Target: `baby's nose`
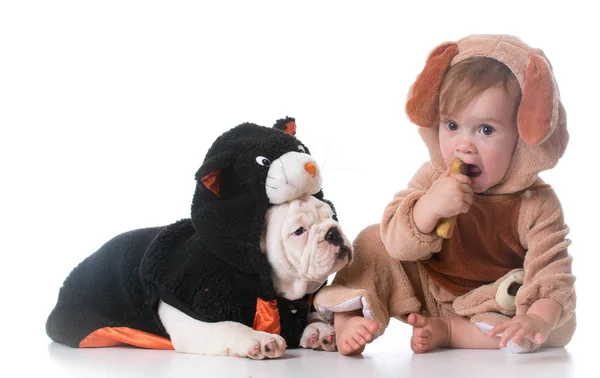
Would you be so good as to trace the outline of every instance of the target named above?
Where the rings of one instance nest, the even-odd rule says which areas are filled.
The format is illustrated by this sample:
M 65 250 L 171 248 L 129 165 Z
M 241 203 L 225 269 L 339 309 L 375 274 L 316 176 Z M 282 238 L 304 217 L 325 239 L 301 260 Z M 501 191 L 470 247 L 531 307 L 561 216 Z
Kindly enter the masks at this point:
M 456 151 L 462 153 L 475 153 L 477 152 L 477 148 L 476 146 L 471 139 L 467 138 L 463 138 L 457 145 L 456 147 Z

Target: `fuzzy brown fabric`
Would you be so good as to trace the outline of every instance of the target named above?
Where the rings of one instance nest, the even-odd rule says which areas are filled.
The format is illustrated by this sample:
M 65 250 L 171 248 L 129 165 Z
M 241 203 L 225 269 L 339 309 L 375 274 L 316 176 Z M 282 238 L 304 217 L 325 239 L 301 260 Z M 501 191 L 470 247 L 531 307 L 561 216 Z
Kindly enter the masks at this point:
M 449 43 L 440 45 L 430 53 L 425 67 L 412 87 L 406 105 L 406 111 L 409 116 L 415 123 L 424 127 L 435 127 L 439 122 L 439 92 L 445 75 L 450 67 L 450 63 L 458 51 L 456 43 Z
M 506 194 L 525 189 L 534 183 L 540 172 L 554 167 L 565 151 L 569 138 L 566 126 L 566 117 L 559 95 L 550 64 L 540 49 L 529 47 L 516 37 L 504 35 L 472 35 L 455 42 L 459 52 L 451 59 L 450 66 L 444 67 L 445 59 L 436 59 L 434 53 L 440 49 L 447 49 L 452 43 L 445 42 L 433 50 L 422 72 L 411 87 L 406 104 L 407 115 L 412 122 L 419 126 L 419 133 L 429 149 L 431 164 L 442 173 L 446 168 L 439 150 L 438 128 L 439 112 L 439 87 L 434 84 L 439 80 L 440 85 L 449 67 L 469 58 L 477 56 L 493 58 L 507 65 L 515 75 L 521 88 L 522 96 L 517 116 L 520 137 L 517 143 L 511 164 L 505 178 L 495 186 L 489 189 L 485 194 Z
M 517 122 L 519 129 L 519 134 L 528 145 L 535 145 L 539 143 L 546 137 L 553 126 L 553 111 L 556 107 L 555 100 L 557 95 L 552 78 L 552 74 L 544 58 L 538 55 L 532 55 L 529 59 L 526 70 L 525 81 L 523 88 L 523 94 L 519 108 Z
M 570 243 L 561 205 L 556 193 L 538 177 L 539 173 L 555 166 L 564 154 L 569 138 L 566 126 L 566 116 L 553 75 L 551 66 L 541 50 L 529 47 L 516 37 L 504 35 L 472 35 L 455 42 L 445 42 L 432 50 L 421 73 L 411 87 L 406 105 L 407 116 L 419 126 L 419 132 L 429 151 L 430 161 L 424 163 L 408 184 L 407 188 L 396 193 L 384 210 L 380 224 L 366 227 L 355 240 L 356 261 L 353 265 L 338 272 L 331 286 L 324 289 L 315 299 L 316 308 L 323 313 L 340 310 L 354 298 L 363 298 L 363 314 L 377 320 L 381 326 L 387 326 L 390 316 L 405 321 L 407 313 L 416 312 L 430 316 L 468 316 L 473 320 L 488 320 L 492 323 L 510 316 L 524 314 L 534 302 L 542 298 L 551 298 L 562 306 L 561 317 L 544 346 L 565 346 L 576 329 L 574 276 L 572 272 L 572 259 L 568 251 Z M 423 196 L 446 169 L 439 146 L 439 90 L 445 74 L 452 65 L 475 56 L 489 57 L 506 64 L 515 75 L 521 88 L 522 96 L 517 115 L 519 138 L 505 177 L 497 184 L 477 198 L 468 213 L 458 215 L 453 239 L 444 240 L 435 233 L 423 234 L 417 228 L 412 215 L 415 203 Z M 524 270 L 522 286 L 517 291 L 510 311 L 501 311 L 491 296 L 513 269 Z M 534 350 L 540 346 L 520 345 L 527 350 Z
M 520 244 L 517 226 L 521 202 L 520 196 L 506 196 L 497 200 L 491 200 L 485 196 L 477 196 L 468 213 L 457 218 L 457 223 L 455 227 L 456 235 L 443 243 L 441 250 L 421 262 L 433 280 L 455 295 L 462 295 L 479 287 L 493 282 L 510 271 L 523 266 L 526 251 Z

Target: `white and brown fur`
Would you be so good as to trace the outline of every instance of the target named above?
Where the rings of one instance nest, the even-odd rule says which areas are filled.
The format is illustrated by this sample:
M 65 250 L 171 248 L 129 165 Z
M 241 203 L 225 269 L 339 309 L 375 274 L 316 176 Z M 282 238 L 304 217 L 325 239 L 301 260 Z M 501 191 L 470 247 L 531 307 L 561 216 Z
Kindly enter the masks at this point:
M 353 256 L 352 244 L 343 233 L 339 224 L 333 218 L 333 212 L 329 205 L 309 195 L 304 195 L 298 199 L 272 206 L 266 215 L 266 230 L 261 239 L 261 249 L 266 255 L 272 269 L 272 277 L 277 295 L 291 300 L 295 300 L 315 291 L 327 280 L 328 276 L 338 271 L 343 267 L 351 263 Z M 247 357 L 254 359 L 273 358 L 281 357 L 287 348 L 284 338 L 278 335 L 255 330 L 240 323 L 228 321 L 212 323 L 198 321 L 169 305 L 160 301 L 158 312 L 162 323 L 169 334 L 174 347 L 178 352 L 196 354 Z M 300 347 L 336 351 L 335 336 L 333 327 L 320 319 L 316 313 L 309 313 L 309 325 L 304 330 L 300 343 Z

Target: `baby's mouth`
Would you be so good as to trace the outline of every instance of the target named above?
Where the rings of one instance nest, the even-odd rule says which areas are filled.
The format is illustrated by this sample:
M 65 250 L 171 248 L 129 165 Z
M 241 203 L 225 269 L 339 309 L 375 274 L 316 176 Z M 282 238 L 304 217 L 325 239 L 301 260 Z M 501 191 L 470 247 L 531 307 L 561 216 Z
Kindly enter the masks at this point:
M 471 164 L 467 164 L 467 176 L 471 178 L 476 178 L 482 175 L 482 171 L 478 166 Z

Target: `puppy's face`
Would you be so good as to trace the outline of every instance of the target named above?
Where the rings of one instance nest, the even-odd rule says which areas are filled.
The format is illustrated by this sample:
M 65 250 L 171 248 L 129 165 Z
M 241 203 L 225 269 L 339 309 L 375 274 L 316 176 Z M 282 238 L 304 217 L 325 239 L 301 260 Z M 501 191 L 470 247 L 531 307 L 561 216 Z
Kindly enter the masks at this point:
M 339 224 L 333 218 L 333 212 L 329 205 L 309 195 L 305 195 L 295 200 L 271 207 L 267 213 L 266 222 L 266 233 L 263 240 L 263 248 L 272 267 L 274 284 L 278 294 L 290 299 L 297 299 L 308 293 L 313 292 L 331 275 L 352 262 L 353 254 L 352 244 L 344 234 Z

